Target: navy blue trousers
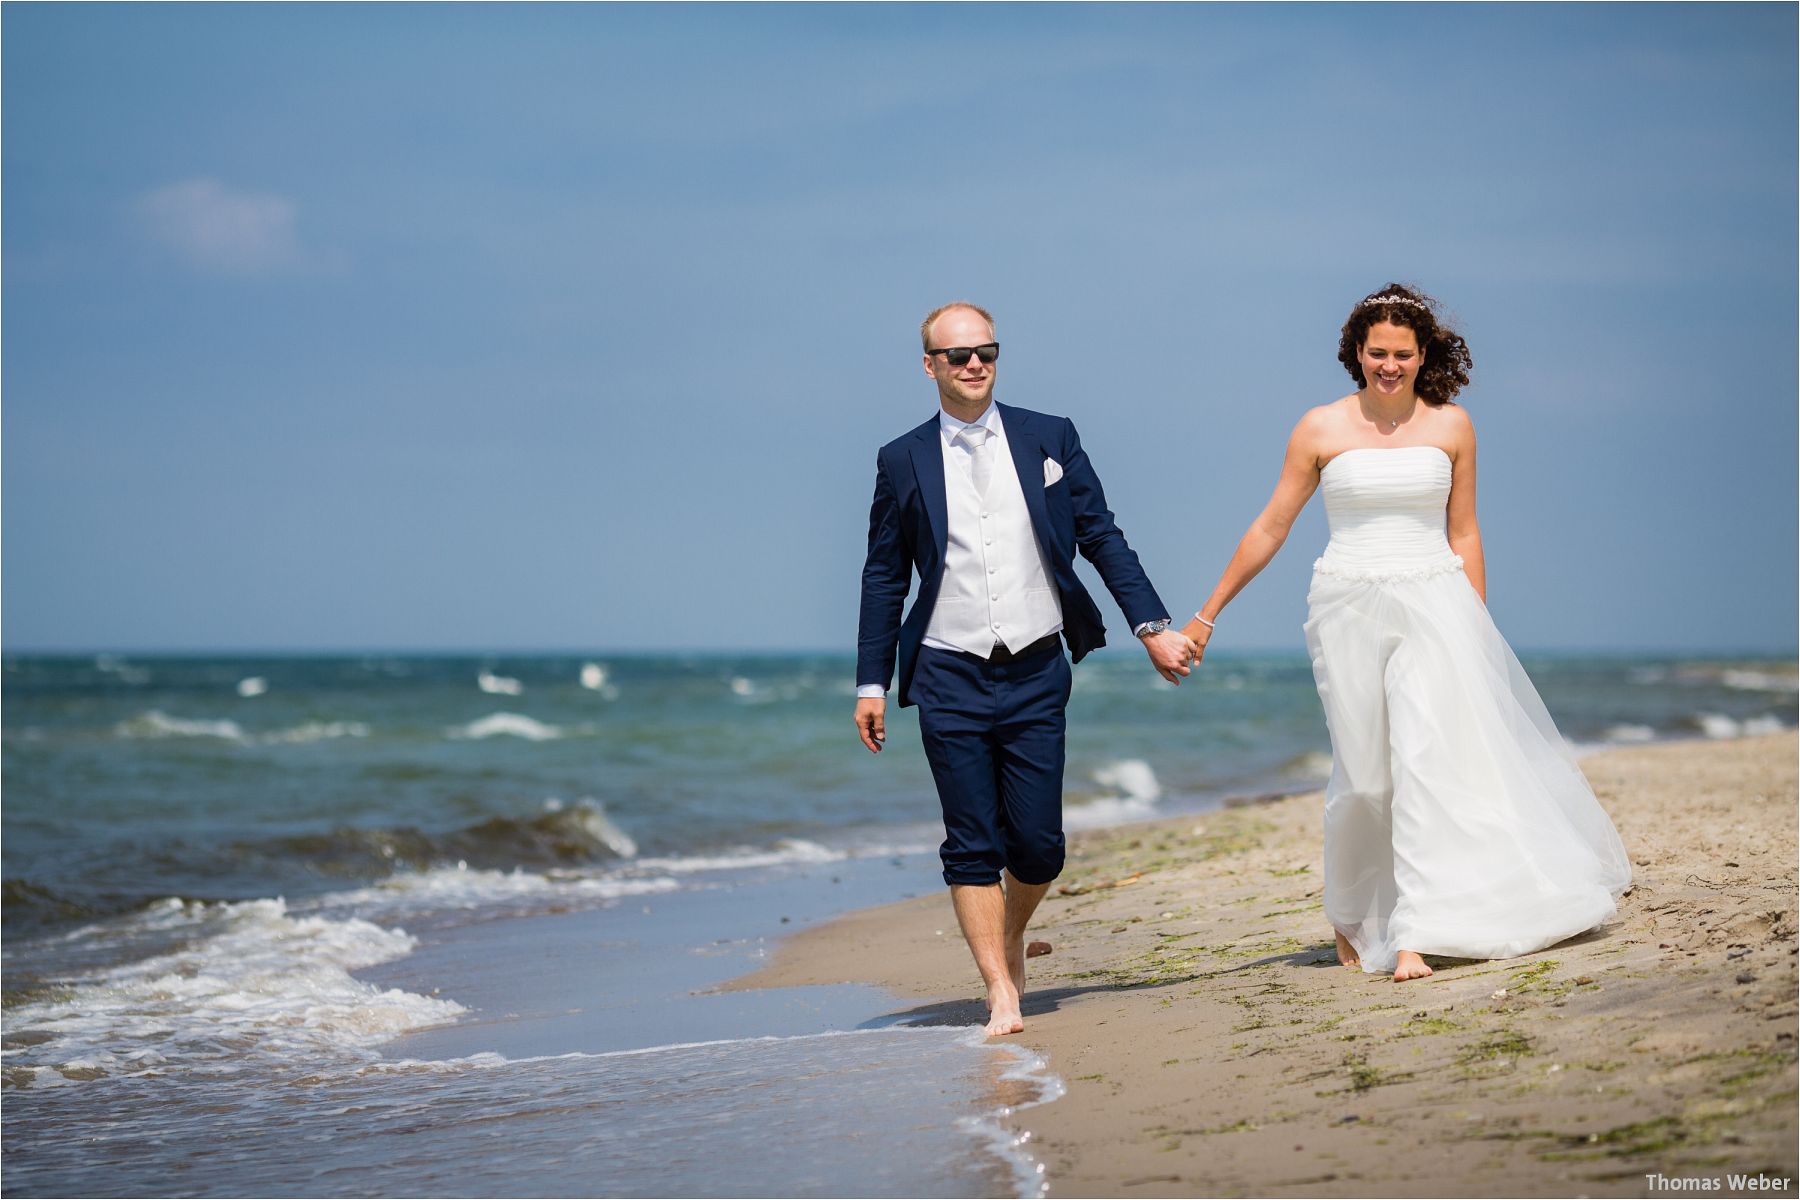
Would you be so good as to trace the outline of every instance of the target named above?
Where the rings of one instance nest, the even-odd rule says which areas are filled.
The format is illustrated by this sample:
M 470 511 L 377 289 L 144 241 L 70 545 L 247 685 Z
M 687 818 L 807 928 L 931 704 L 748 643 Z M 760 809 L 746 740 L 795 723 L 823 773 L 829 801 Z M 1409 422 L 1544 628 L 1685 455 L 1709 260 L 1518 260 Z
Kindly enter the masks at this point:
M 938 790 L 947 835 L 940 852 L 946 884 L 989 885 L 1000 882 L 1002 867 L 1024 884 L 1048 883 L 1061 872 L 1065 852 L 1061 808 L 1065 755 L 1066 708 L 1073 676 L 1061 645 L 1005 664 L 993 664 L 972 654 L 922 647 L 918 653 L 910 695 L 919 707 L 922 741 Z

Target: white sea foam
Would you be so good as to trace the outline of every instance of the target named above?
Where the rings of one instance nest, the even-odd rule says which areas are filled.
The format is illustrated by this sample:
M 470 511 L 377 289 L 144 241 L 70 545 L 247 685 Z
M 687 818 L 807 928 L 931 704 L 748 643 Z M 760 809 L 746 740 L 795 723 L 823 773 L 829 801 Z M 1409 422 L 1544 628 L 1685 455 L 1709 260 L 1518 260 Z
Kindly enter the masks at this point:
M 834 849 L 805 839 L 783 839 L 768 848 L 742 847 L 708 855 L 682 856 L 638 859 L 635 865 L 640 868 L 682 873 L 795 864 L 838 862 L 852 857 L 849 851 Z
M 522 694 L 524 688 L 522 682 L 515 678 L 507 677 L 486 671 L 480 671 L 477 678 L 478 686 L 483 693 L 516 696 Z
M 116 737 L 143 739 L 176 738 L 208 738 L 242 743 L 295 744 L 345 737 L 367 737 L 372 732 L 367 724 L 352 721 L 308 722 L 290 728 L 255 734 L 248 733 L 237 722 L 226 719 L 212 720 L 175 717 L 157 710 L 150 710 L 115 726 Z
M 611 819 L 600 801 L 587 797 L 577 802 L 571 811 L 583 831 L 622 858 L 630 859 L 636 857 L 638 850 L 635 840 Z M 561 812 L 566 808 L 560 799 L 552 797 L 544 801 L 545 812 Z
M 1021 1111 L 1055 1101 L 1067 1093 L 1066 1083 L 1050 1071 L 1048 1058 L 1017 1044 L 990 1042 L 978 1026 L 964 1034 L 967 1043 L 1007 1054 L 1013 1059 L 998 1075 L 1009 1100 L 992 1116 L 962 1118 L 959 1124 L 987 1144 L 991 1151 L 1011 1167 L 1017 1196 L 1024 1198 L 1042 1198 L 1049 1194 L 1046 1164 L 1032 1151 L 1030 1131 L 1015 1132 L 1002 1122 Z
M 332 913 L 354 913 L 386 919 L 450 911 L 495 910 L 495 915 L 516 913 L 522 910 L 540 911 L 573 903 L 595 907 L 608 900 L 677 890 L 677 881 L 666 877 L 622 879 L 556 871 L 540 874 L 518 869 L 511 871 L 473 869 L 461 864 L 395 877 L 368 887 L 332 893 L 306 902 L 306 909 Z
M 1800 688 L 1800 683 L 1794 676 L 1787 676 L 1761 671 L 1738 669 L 1726 669 L 1721 674 L 1718 681 L 1726 687 L 1742 690 L 1778 692 L 1793 692 Z
M 580 680 L 581 686 L 589 690 L 600 691 L 605 688 L 608 676 L 606 668 L 601 664 L 594 662 L 587 662 L 582 665 L 580 672 Z
M 1611 726 L 1602 733 L 1602 741 L 1606 744 L 1639 744 L 1654 741 L 1657 735 L 1653 727 L 1640 724 L 1621 723 Z
M 151 676 L 148 670 L 133 666 L 120 657 L 103 654 L 96 656 L 94 663 L 96 669 L 115 676 L 122 682 L 137 685 L 149 682 Z
M 1110 763 L 1094 771 L 1092 777 L 1099 784 L 1133 800 L 1139 800 L 1153 804 L 1162 797 L 1162 788 L 1149 764 L 1141 759 L 1126 759 Z
M 1066 806 L 1064 810 L 1064 828 L 1070 831 L 1096 829 L 1151 819 L 1159 813 L 1153 802 L 1135 798 L 1102 797 L 1097 799 Z
M 269 743 L 284 744 L 300 744 L 346 737 L 363 738 L 370 736 L 371 730 L 367 724 L 350 721 L 334 721 L 330 722 L 307 722 L 297 726 L 260 735 L 257 740 Z
M 749 678 L 738 676 L 731 679 L 729 685 L 732 692 L 736 695 L 742 697 L 752 696 L 756 690 L 755 685 Z
M 245 734 L 235 721 L 190 719 L 174 717 L 157 710 L 151 710 L 119 724 L 115 729 L 116 736 L 127 738 L 203 737 L 243 742 Z
M 1708 739 L 1727 739 L 1750 736 L 1756 736 L 1779 732 L 1785 728 L 1780 718 L 1772 714 L 1753 717 L 1740 721 L 1724 715 L 1704 713 L 1692 717 L 1692 723 Z
M 479 739 L 497 736 L 513 736 L 535 741 L 549 740 L 562 737 L 564 732 L 560 727 L 540 722 L 522 714 L 498 712 L 447 731 L 447 736 L 462 739 Z
M 1281 769 L 1283 774 L 1297 779 L 1322 780 L 1329 778 L 1333 769 L 1333 758 L 1329 752 L 1313 750 L 1304 752 L 1293 757 L 1283 764 Z
M 1097 784 L 1113 793 L 1066 806 L 1064 813 L 1064 828 L 1072 830 L 1092 829 L 1149 819 L 1157 814 L 1157 801 L 1162 797 L 1162 788 L 1149 764 L 1141 759 L 1126 759 L 1109 763 L 1093 771 L 1092 777 Z
M 237 695 L 244 698 L 251 698 L 265 694 L 268 690 L 268 683 L 264 677 L 256 676 L 250 676 L 239 680 L 236 686 Z
M 77 976 L 51 997 L 23 1002 L 8 1010 L 8 1034 L 49 1035 L 40 1042 L 8 1051 L 8 1076 L 30 1086 L 119 1074 L 144 1074 L 186 1069 L 229 1071 L 251 1054 L 303 1062 L 360 1051 L 411 1030 L 450 1020 L 464 1009 L 456 1003 L 394 989 L 382 990 L 351 976 L 352 971 L 402 957 L 416 945 L 407 933 L 354 918 L 294 915 L 280 898 L 221 904 L 166 901 L 140 914 L 76 931 L 70 937 L 100 940 L 169 933 L 181 938 L 177 949 Z M 30 1078 L 11 1069 L 32 1067 Z

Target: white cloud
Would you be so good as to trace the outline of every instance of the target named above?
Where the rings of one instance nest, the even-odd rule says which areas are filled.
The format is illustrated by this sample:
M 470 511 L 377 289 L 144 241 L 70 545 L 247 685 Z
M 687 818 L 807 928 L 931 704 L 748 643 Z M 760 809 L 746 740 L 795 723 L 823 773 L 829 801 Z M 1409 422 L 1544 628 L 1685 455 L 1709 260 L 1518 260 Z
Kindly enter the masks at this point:
M 133 207 L 150 236 L 197 271 L 228 275 L 263 275 L 303 269 L 318 263 L 302 247 L 296 228 L 297 205 L 283 196 L 232 189 L 214 179 L 196 178 L 169 184 L 143 194 Z

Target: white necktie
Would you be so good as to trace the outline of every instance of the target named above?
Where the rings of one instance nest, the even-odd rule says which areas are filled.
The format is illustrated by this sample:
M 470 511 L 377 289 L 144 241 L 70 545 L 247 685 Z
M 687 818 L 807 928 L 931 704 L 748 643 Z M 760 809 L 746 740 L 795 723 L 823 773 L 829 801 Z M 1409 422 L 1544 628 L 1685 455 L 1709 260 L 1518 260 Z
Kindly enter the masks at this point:
M 958 435 L 970 449 L 972 482 L 977 494 L 984 497 L 992 474 L 991 453 L 987 445 L 992 432 L 987 427 L 979 425 L 967 425 Z

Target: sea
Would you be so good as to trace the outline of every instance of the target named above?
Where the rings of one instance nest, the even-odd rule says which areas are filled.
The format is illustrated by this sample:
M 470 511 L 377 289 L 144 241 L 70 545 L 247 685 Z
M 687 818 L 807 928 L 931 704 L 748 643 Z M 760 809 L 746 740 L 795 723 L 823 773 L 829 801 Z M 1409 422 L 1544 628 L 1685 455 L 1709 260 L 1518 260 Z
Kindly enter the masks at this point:
M 3 1175 L 6 1196 L 463 1196 L 467 1195 L 1044 1196 L 1055 1189 L 1028 1136 L 1030 1109 L 1062 1094 L 1054 1066 L 1019 1046 L 986 1044 L 967 1020 L 866 986 L 721 992 L 719 985 L 760 965 L 783 935 L 851 909 L 939 891 L 937 805 L 911 713 L 892 713 L 887 751 L 873 757 L 855 739 L 852 659 L 835 655 L 137 656 L 101 654 L 0 659 Z M 1326 732 L 1304 656 L 1216 654 L 1177 691 L 1133 653 L 1103 651 L 1074 670 L 1065 811 L 1069 829 L 1116 826 L 1320 787 L 1331 766 Z M 1540 655 L 1524 661 L 1564 735 L 1579 749 L 1770 732 L 1796 725 L 1794 658 Z

